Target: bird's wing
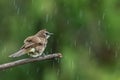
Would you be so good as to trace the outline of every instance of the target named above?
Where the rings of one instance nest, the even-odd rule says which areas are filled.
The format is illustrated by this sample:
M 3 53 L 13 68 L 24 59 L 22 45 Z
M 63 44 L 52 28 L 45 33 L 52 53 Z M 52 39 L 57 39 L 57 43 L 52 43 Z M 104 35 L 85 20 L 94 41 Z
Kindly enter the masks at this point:
M 40 38 L 36 36 L 30 36 L 32 37 L 28 37 L 24 42 L 24 45 L 20 48 L 23 49 L 25 48 L 26 49 L 35 47 L 39 45 L 39 46 L 46 45 L 47 44 L 47 40 L 45 38 L 41 38 L 40 36 Z
M 33 43 L 37 43 L 41 42 L 41 39 L 39 37 L 35 36 L 29 36 L 31 37 L 27 37 L 24 41 L 24 43 L 28 43 L 32 42 Z
M 19 49 L 27 49 L 31 48 L 35 46 L 37 46 L 37 44 L 35 43 L 26 43 Z

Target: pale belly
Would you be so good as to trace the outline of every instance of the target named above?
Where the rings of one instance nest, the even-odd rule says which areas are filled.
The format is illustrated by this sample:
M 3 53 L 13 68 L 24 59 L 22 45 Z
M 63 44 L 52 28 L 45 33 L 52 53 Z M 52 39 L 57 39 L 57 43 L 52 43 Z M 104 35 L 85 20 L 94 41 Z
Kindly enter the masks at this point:
M 40 52 L 36 52 L 35 48 L 31 48 L 33 49 L 30 49 L 29 53 L 27 54 L 32 57 L 37 57 L 41 56 L 44 50 L 44 47 Z

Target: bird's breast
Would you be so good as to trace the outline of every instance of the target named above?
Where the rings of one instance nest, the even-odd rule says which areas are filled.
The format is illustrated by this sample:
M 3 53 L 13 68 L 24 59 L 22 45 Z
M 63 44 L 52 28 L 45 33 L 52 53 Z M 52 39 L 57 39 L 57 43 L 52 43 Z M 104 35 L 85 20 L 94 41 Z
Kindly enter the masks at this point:
M 34 53 L 36 51 L 35 48 L 31 48 L 29 51 L 29 52 L 33 52 Z

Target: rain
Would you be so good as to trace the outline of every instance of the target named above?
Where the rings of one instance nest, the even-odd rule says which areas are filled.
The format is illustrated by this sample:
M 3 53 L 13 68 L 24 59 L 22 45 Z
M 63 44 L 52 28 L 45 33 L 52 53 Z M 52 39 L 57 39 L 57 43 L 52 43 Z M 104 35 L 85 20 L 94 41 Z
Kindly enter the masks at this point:
M 23 80 L 54 80 L 120 80 L 119 72 L 120 74 L 120 61 L 120 36 L 119 38 L 120 31 L 120 27 L 119 5 L 119 1 L 113 0 L 73 0 L 0 0 L 0 9 L 2 10 L 0 13 L 0 54 L 1 52 L 0 61 L 0 80 L 17 80 L 21 78 Z M 15 54 L 17 55 L 14 57 L 9 57 L 9 55 Z M 35 55 L 40 53 L 41 55 Z M 5 67 L 8 63 L 9 65 Z M 54 35 L 49 34 L 53 33 Z M 33 57 L 34 54 L 36 57 Z M 28 55 L 31 54 L 32 56 Z

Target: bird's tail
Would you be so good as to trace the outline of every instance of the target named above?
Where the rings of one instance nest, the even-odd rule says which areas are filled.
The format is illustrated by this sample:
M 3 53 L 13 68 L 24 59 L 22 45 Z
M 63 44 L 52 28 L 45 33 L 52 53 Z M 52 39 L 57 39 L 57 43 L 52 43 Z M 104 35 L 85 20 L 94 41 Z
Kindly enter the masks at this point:
M 23 49 L 19 50 L 19 51 L 15 53 L 10 55 L 9 57 L 17 57 L 21 56 L 25 54 L 25 50 Z

